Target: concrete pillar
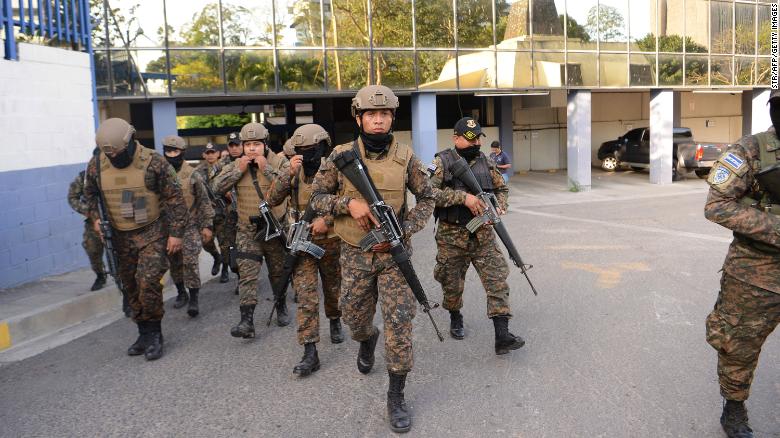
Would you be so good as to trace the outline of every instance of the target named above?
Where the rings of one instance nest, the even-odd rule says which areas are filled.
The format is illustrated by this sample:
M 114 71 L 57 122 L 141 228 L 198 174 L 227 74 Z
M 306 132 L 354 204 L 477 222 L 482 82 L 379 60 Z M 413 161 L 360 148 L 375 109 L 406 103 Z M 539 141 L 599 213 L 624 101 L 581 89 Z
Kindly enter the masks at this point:
M 177 135 L 176 114 L 176 104 L 174 99 L 156 99 L 152 101 L 152 115 L 155 145 L 155 149 L 162 154 L 162 139 L 168 135 Z
M 436 99 L 435 93 L 412 93 L 411 98 L 412 134 L 412 143 L 414 152 L 421 161 L 427 164 L 432 162 L 437 150 L 437 122 Z
M 767 104 L 771 90 L 769 89 L 756 89 L 752 90 L 745 90 L 742 94 L 742 136 L 760 133 L 766 131 L 772 124 L 769 114 L 769 109 Z
M 502 147 L 503 152 L 508 156 L 510 161 L 512 164 L 508 171 L 510 176 L 514 174 L 515 168 L 513 152 L 514 151 L 513 142 L 513 96 L 502 96 L 497 98 L 498 99 L 499 119 L 499 141 Z
M 567 159 L 568 185 L 569 189 L 579 191 L 589 191 L 591 187 L 591 92 L 587 90 L 579 90 L 568 93 L 567 114 Z
M 650 116 L 649 120 L 650 136 L 649 156 L 650 164 L 650 183 L 655 184 L 672 184 L 673 152 L 673 129 L 676 120 L 679 125 L 680 111 L 679 98 L 674 95 L 680 93 L 670 90 L 650 90 Z

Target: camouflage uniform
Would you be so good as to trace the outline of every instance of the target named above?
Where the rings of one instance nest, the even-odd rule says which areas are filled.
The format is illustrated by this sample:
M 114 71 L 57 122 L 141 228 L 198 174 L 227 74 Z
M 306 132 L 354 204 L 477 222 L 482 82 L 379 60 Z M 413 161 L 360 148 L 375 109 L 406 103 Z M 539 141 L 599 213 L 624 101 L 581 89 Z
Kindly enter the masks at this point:
M 94 229 L 93 223 L 89 215 L 89 211 L 87 206 L 83 199 L 84 187 L 85 171 L 81 171 L 72 182 L 70 185 L 68 195 L 68 202 L 71 208 L 78 213 L 85 216 L 83 238 L 82 245 L 85 250 L 90 262 L 92 270 L 99 276 L 105 275 L 105 271 L 103 261 L 103 253 L 104 249 L 102 241 L 100 237 Z
M 780 143 L 773 130 L 753 136 L 745 136 L 732 146 L 717 160 L 708 177 L 710 189 L 705 208 L 706 218 L 735 232 L 724 262 L 720 292 L 714 308 L 706 320 L 707 342 L 718 351 L 718 371 L 721 393 L 726 400 L 743 401 L 748 398 L 754 372 L 763 343 L 780 321 L 780 277 L 777 273 L 780 268 L 780 219 L 777 206 L 761 191 L 755 178 L 759 170 L 780 161 Z M 765 149 L 762 155 L 762 143 Z
M 443 291 L 443 307 L 453 312 L 462 309 L 465 278 L 469 265 L 473 264 L 487 293 L 487 314 L 490 319 L 496 316 L 511 316 L 509 303 L 508 268 L 507 263 L 497 243 L 492 227 L 482 226 L 472 235 L 464 226 L 448 223 L 440 217 L 435 238 L 438 249 L 434 271 L 434 278 L 441 284 Z M 432 166 L 435 170 L 431 178 L 431 182 L 434 189 L 437 209 L 464 204 L 466 197 L 466 192 L 448 187 L 443 183 L 444 175 L 441 157 L 436 156 Z M 508 189 L 494 162 L 480 153 L 487 161 L 494 190 L 500 208 L 506 211 L 508 207 L 507 200 Z M 473 166 L 477 158 L 468 163 Z
M 228 257 L 230 252 L 230 248 L 236 246 L 236 241 L 238 217 L 236 209 L 236 204 L 225 197 L 227 210 L 223 216 L 215 216 L 214 224 L 215 228 L 215 234 L 219 242 L 220 251 L 225 257 L 222 262 L 228 262 Z M 213 191 L 217 193 L 216 187 L 214 184 L 216 178 L 226 166 L 232 163 L 229 156 L 221 159 L 213 169 L 209 177 L 209 182 Z
M 400 271 L 389 253 L 364 252 L 358 247 L 342 241 L 341 245 L 340 264 L 342 273 L 340 307 L 346 324 L 350 327 L 352 338 L 360 342 L 367 341 L 374 333 L 373 320 L 377 302 L 380 303 L 384 324 L 386 366 L 391 374 L 406 375 L 413 368 L 412 337 L 412 321 L 416 313 L 417 304 L 413 294 Z M 404 215 L 397 212 L 405 234 L 407 248 L 411 251 L 409 240 L 410 236 L 425 227 L 434 207 L 433 193 L 423 163 L 412 153 L 406 165 L 405 186 L 416 196 L 416 205 Z M 336 147 L 331 155 L 322 165 L 314 180 L 313 189 L 315 196 L 312 200 L 315 208 L 322 214 L 349 216 L 347 205 L 352 198 L 344 195 L 344 177 L 335 166 L 333 158 L 342 151 L 353 146 L 351 142 Z M 395 139 L 386 152 L 376 154 L 364 151 L 361 139 L 357 142 L 365 161 L 387 159 L 395 144 Z

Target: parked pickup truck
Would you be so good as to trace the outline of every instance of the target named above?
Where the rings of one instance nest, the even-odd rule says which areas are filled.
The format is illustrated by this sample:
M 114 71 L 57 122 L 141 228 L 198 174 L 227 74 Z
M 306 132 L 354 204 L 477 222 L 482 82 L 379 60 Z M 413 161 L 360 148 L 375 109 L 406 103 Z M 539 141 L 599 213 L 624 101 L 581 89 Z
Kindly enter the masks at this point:
M 678 180 L 686 173 L 692 171 L 700 178 L 706 178 L 714 162 L 730 144 L 724 143 L 705 143 L 693 141 L 691 129 L 677 126 L 673 131 L 673 180 Z M 636 170 L 649 168 L 650 142 L 650 128 L 637 128 L 629 131 L 618 139 L 605 142 L 599 147 L 597 158 L 602 161 L 601 168 L 607 171 L 615 171 L 622 165 L 627 165 Z

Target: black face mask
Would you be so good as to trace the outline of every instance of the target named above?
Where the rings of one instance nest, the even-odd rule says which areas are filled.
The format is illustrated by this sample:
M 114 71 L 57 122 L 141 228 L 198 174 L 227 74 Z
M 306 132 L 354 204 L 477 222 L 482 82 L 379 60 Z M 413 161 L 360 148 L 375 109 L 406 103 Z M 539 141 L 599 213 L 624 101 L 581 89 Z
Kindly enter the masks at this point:
M 305 176 L 310 177 L 316 174 L 320 166 L 323 153 L 322 145 L 318 144 L 318 145 L 308 148 L 295 151 L 303 156 L 302 165 Z
M 472 161 L 475 158 L 479 155 L 480 151 L 480 145 L 473 145 L 466 148 L 460 149 L 461 148 L 456 148 L 457 153 L 462 157 L 468 162 Z
M 780 99 L 777 98 L 770 101 L 770 117 L 772 124 L 775 129 L 775 133 L 780 139 Z
M 169 157 L 166 155 L 166 159 L 169 164 L 178 172 L 181 168 L 184 161 L 184 158 L 183 153 L 175 157 Z
M 132 163 L 133 159 L 136 149 L 136 144 L 132 137 L 127 147 L 121 152 L 117 154 L 113 157 L 107 157 L 113 166 L 120 169 L 128 167 Z
M 360 136 L 366 149 L 371 152 L 375 153 L 379 153 L 383 152 L 388 148 L 391 143 L 393 139 L 393 135 L 391 133 L 379 134 L 368 134 L 361 131 Z

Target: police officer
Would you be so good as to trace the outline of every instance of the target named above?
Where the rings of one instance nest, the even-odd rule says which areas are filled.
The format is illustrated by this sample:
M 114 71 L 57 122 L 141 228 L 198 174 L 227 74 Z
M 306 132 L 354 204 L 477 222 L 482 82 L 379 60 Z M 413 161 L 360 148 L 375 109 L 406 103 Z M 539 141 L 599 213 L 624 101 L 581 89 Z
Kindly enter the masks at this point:
M 212 275 L 217 275 L 221 269 L 220 283 L 227 283 L 229 280 L 227 257 L 229 252 L 229 247 L 225 233 L 226 209 L 227 201 L 224 197 L 216 195 L 211 189 L 210 185 L 213 179 L 220 170 L 219 161 L 220 159 L 219 152 L 213 144 L 208 142 L 202 155 L 203 160 L 194 170 L 200 175 L 205 184 L 214 212 L 214 233 L 216 237 L 208 241 L 203 241 L 203 248 L 212 255 L 214 262 L 211 272 Z M 215 242 L 219 239 L 219 249 Z
M 261 123 L 248 123 L 242 127 L 240 134 L 244 155 L 224 167 L 213 183 L 216 192 L 224 194 L 230 191 L 235 187 L 238 199 L 233 199 L 237 206 L 238 216 L 237 250 L 239 277 L 241 321 L 230 330 L 233 337 L 251 338 L 255 336 L 253 317 L 257 299 L 257 279 L 263 259 L 267 262 L 270 281 L 272 285 L 279 281 L 283 267 L 285 252 L 284 242 L 278 237 L 265 241 L 266 228 L 270 225 L 260 215 L 258 205 L 265 199 L 273 183 L 282 173 L 289 173 L 289 163 L 286 159 L 275 154 L 267 147 L 268 131 Z M 284 228 L 286 223 L 286 202 L 274 202 L 270 199 L 266 201 L 273 207 L 272 213 Z M 277 324 L 284 327 L 290 323 L 285 298 L 277 304 Z
M 162 143 L 165 157 L 168 162 L 176 171 L 182 189 L 188 212 L 183 238 L 182 249 L 179 253 L 169 256 L 171 276 L 177 289 L 178 294 L 173 307 L 177 309 L 182 307 L 189 302 L 187 312 L 190 317 L 196 317 L 199 313 L 199 290 L 201 286 L 199 263 L 199 256 L 202 246 L 202 242 L 210 242 L 213 237 L 213 224 L 214 212 L 203 180 L 200 173 L 184 161 L 184 152 L 187 146 L 183 138 L 175 135 L 170 135 L 163 138 Z
M 102 122 L 96 134 L 96 142 L 101 151 L 100 155 L 92 158 L 88 165 L 85 187 L 85 198 L 97 232 L 100 225 L 97 206 L 99 193 L 105 201 L 114 234 L 114 243 L 118 260 L 118 273 L 123 283 L 133 315 L 133 319 L 138 325 L 139 337 L 127 351 L 128 355 L 144 355 L 147 360 L 159 359 L 163 353 L 161 322 L 164 313 L 161 278 L 168 268 L 167 256 L 180 252 L 186 220 L 186 204 L 174 169 L 157 153 L 144 147 L 134 139 L 135 129 L 123 119 L 113 118 Z M 166 221 L 159 220 L 162 210 L 166 215 Z
M 728 437 L 752 437 L 745 402 L 748 396 L 762 346 L 780 320 L 780 212 L 780 195 L 780 187 L 758 182 L 757 175 L 780 162 L 780 141 L 776 131 L 780 126 L 780 91 L 775 90 L 770 93 L 770 115 L 773 126 L 769 131 L 744 137 L 727 149 L 715 163 L 707 179 L 710 189 L 704 211 L 706 218 L 733 231 L 734 236 L 723 265 L 720 291 L 714 309 L 706 319 L 707 342 L 718 352 L 718 374 L 721 394 L 725 400 L 720 421 Z
M 344 342 L 340 321 L 341 313 L 338 307 L 341 271 L 339 263 L 340 249 L 340 241 L 333 229 L 333 216 L 328 214 L 314 218 L 311 224 L 312 242 L 325 250 L 325 255 L 319 260 L 308 254 L 301 254 L 293 276 L 293 283 L 298 299 L 297 303 L 298 341 L 305 348 L 302 360 L 293 368 L 293 373 L 303 377 L 317 371 L 320 366 L 316 345 L 319 341 L 319 308 L 318 275 L 322 279 L 325 313 L 330 322 L 330 339 L 333 344 Z M 289 175 L 281 175 L 268 199 L 278 199 L 290 193 L 290 210 L 292 219 L 297 221 L 307 208 L 312 192 L 312 183 L 326 153 L 332 148 L 329 134 L 321 126 L 314 124 L 300 126 L 285 144 L 283 153 L 291 158 Z
M 494 193 L 498 201 L 501 215 L 507 208 L 507 187 L 494 162 L 486 157 L 480 150 L 482 133 L 480 125 L 471 117 L 464 117 L 455 124 L 453 137 L 454 147 L 436 154 L 432 167 L 432 182 L 436 199 L 435 216 L 439 222 L 436 233 L 437 253 L 434 277 L 441 284 L 444 294 L 443 307 L 450 311 L 450 335 L 459 341 L 465 337 L 461 309 L 463 305 L 463 293 L 466 273 L 470 264 L 474 265 L 487 294 L 487 316 L 493 320 L 495 335 L 495 354 L 505 354 L 524 345 L 523 339 L 508 332 L 508 321 L 511 316 L 509 304 L 508 267 L 503 255 L 497 246 L 492 228 L 488 226 L 481 226 L 473 235 L 465 226 L 474 216 L 481 215 L 486 207 L 479 198 L 468 192 L 464 184 L 452 175 L 452 166 L 461 156 L 468 162 L 474 175 L 484 191 Z
M 333 230 L 342 240 L 340 257 L 342 274 L 340 303 L 344 321 L 350 327 L 352 338 L 361 343 L 356 364 L 359 371 L 365 375 L 373 368 L 374 352 L 380 331 L 372 323 L 377 303 L 381 305 L 385 339 L 385 358 L 389 375 L 387 407 L 390 427 L 395 432 L 407 432 L 411 426 L 411 418 L 404 400 L 403 392 L 407 373 L 412 370 L 412 320 L 416 312 L 416 302 L 412 292 L 388 251 L 389 243 L 378 244 L 371 251 L 363 252 L 358 243 L 376 223 L 365 200 L 355 188 L 338 170 L 333 161 L 336 156 L 349 149 L 357 149 L 376 187 L 387 204 L 392 207 L 401 222 L 407 244 L 412 235 L 426 225 L 434 206 L 433 193 L 423 165 L 408 146 L 397 142 L 391 132 L 399 100 L 386 86 L 372 85 L 360 89 L 352 100 L 351 111 L 361 132 L 355 141 L 337 146 L 326 162 L 322 164 L 313 184 L 313 205 L 322 213 L 332 212 L 335 217 Z M 406 198 L 407 188 L 416 196 L 416 206 L 407 211 Z
M 95 230 L 93 223 L 89 215 L 89 211 L 84 199 L 84 189 L 86 170 L 82 170 L 69 185 L 68 202 L 71 208 L 78 213 L 85 216 L 83 238 L 82 245 L 89 259 L 91 267 L 96 277 L 90 289 L 92 291 L 96 291 L 103 288 L 106 284 L 107 276 L 103 262 L 103 252 L 104 248 L 100 237 Z

